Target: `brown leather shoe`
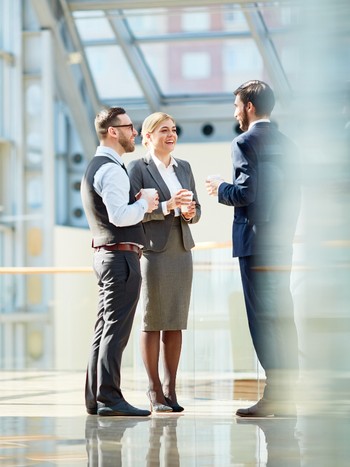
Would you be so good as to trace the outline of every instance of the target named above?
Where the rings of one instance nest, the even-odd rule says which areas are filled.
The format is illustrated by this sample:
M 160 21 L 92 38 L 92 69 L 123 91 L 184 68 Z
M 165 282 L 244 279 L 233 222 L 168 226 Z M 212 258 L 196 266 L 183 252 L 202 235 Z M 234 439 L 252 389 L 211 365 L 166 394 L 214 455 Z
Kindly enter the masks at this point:
M 236 415 L 242 417 L 274 417 L 272 416 L 281 417 L 296 417 L 296 409 L 295 405 L 289 402 L 281 401 L 272 401 L 262 398 L 254 405 L 250 407 L 246 408 L 241 408 L 236 411 Z

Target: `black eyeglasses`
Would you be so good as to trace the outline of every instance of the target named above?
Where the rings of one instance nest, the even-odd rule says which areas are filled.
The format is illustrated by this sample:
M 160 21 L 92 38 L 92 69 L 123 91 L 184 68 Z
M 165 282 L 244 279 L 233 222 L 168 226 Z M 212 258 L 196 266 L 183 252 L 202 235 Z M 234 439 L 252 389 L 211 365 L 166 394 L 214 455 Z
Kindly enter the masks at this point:
M 111 125 L 111 127 L 116 128 L 129 128 L 132 132 L 134 129 L 133 123 L 129 123 L 131 124 L 117 125 Z

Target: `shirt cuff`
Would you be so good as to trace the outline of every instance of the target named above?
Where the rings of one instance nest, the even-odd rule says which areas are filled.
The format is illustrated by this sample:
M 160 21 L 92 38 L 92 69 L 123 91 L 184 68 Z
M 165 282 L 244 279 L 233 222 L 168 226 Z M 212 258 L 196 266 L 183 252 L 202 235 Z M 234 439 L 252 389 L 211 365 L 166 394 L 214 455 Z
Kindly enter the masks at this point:
M 141 206 L 141 207 L 145 213 L 148 209 L 148 204 L 146 200 L 144 199 L 140 199 L 137 201 Z
M 163 215 L 164 213 L 164 216 L 171 214 L 170 213 L 167 208 L 167 202 L 165 201 L 164 200 L 161 204 Z

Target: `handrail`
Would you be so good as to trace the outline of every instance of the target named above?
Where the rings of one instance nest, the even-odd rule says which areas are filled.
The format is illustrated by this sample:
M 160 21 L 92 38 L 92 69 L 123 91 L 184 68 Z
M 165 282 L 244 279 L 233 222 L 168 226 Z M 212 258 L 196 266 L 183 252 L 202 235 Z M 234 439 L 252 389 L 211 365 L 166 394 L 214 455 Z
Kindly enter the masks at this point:
M 0 267 L 0 274 L 59 274 L 66 273 L 70 274 L 81 273 L 90 273 L 93 271 L 92 267 Z
M 83 267 L 82 266 L 76 267 L 66 267 L 60 266 L 58 267 L 0 267 L 0 274 L 21 274 L 25 275 L 34 274 L 65 274 L 88 273 L 93 273 L 93 268 L 89 266 Z M 231 240 L 226 242 L 200 242 L 192 249 L 196 251 L 202 250 L 232 248 L 232 244 Z M 194 269 L 198 270 L 215 269 L 217 265 L 222 269 L 228 269 L 230 270 L 239 268 L 235 263 L 229 264 L 230 263 L 216 265 L 211 262 L 210 263 L 200 262 L 198 264 L 194 264 Z M 335 241 L 322 242 L 324 245 L 330 247 L 350 246 L 350 241 Z M 305 266 L 298 264 L 300 265 L 293 265 L 293 270 L 304 271 L 314 269 L 314 268 Z M 266 267 L 260 269 L 262 270 L 277 270 L 284 271 L 283 265 L 279 267 Z M 300 243 L 301 241 L 300 237 L 296 236 L 294 243 Z M 337 266 L 342 268 L 350 266 L 347 264 L 344 264 Z
M 66 267 L 60 266 L 62 267 L 0 267 L 0 274 L 62 274 L 89 273 L 93 272 L 92 267 Z M 194 248 L 194 250 L 203 250 L 217 248 L 215 249 L 227 248 L 231 248 L 232 244 L 231 242 L 199 242 Z

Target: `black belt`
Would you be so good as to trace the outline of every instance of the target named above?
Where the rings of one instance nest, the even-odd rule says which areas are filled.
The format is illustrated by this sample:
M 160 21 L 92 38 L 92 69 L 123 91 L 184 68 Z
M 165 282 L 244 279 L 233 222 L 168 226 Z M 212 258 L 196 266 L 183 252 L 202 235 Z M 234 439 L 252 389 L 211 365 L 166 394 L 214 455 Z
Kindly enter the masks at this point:
M 136 245 L 135 244 L 123 243 L 118 243 L 120 244 L 108 245 L 103 245 L 99 247 L 95 247 L 95 250 L 98 251 L 102 249 L 109 251 L 116 251 L 114 250 L 123 251 L 129 251 L 134 252 L 138 254 L 139 258 L 141 258 L 142 254 L 142 249 Z

